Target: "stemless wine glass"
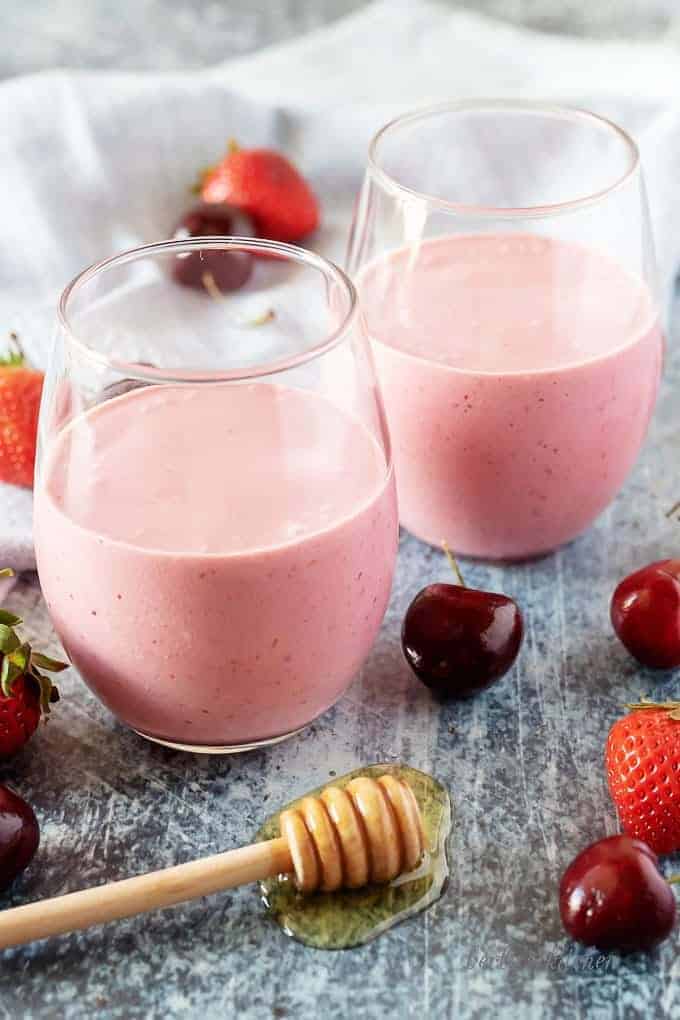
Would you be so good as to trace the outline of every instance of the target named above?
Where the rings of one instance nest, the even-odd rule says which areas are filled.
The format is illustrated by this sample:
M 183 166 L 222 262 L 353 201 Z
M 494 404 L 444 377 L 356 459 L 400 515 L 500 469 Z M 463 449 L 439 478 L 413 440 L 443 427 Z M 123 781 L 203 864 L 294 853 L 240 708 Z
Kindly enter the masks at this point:
M 372 341 L 393 443 L 401 523 L 417 536 L 435 545 L 444 539 L 459 553 L 490 558 L 521 558 L 549 551 L 581 533 L 616 495 L 638 454 L 656 398 L 663 353 L 650 225 L 636 144 L 615 124 L 587 112 L 530 103 L 480 101 L 443 105 L 407 114 L 385 126 L 373 139 L 347 257 Z
M 86 270 L 65 289 L 59 308 L 59 328 L 41 406 L 35 513 L 35 541 L 40 579 L 54 625 L 73 663 L 92 690 L 118 718 L 145 737 L 183 750 L 219 752 L 242 750 L 279 740 L 300 730 L 339 698 L 368 654 L 385 612 L 395 563 L 398 525 L 390 447 L 370 352 L 351 283 L 341 270 L 311 252 L 267 241 L 214 237 L 153 244 L 119 255 Z M 248 284 L 223 296 L 221 288 L 242 284 L 251 262 L 255 269 Z

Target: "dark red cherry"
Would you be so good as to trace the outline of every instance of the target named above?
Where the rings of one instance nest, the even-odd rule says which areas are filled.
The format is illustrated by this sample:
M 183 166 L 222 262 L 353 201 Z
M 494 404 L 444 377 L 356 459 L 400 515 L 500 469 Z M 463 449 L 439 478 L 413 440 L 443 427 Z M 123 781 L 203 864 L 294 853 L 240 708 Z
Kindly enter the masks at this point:
M 402 624 L 402 648 L 407 661 L 419 679 L 443 699 L 467 697 L 488 686 L 507 672 L 517 657 L 523 637 L 523 619 L 517 604 L 508 596 L 470 589 L 461 585 L 433 584 L 423 589 L 410 604 Z
M 625 952 L 651 949 L 669 935 L 675 923 L 676 901 L 673 891 L 658 869 L 658 858 L 645 842 L 623 835 L 616 835 L 596 842 L 579 853 L 563 874 L 559 889 L 559 908 L 565 930 L 575 940 L 604 950 L 613 949 Z
M 203 249 L 195 252 L 183 253 L 173 257 L 172 266 L 172 278 L 179 284 L 202 290 L 214 296 L 237 289 L 243 285 L 251 275 L 254 260 L 249 252 Z M 201 236 L 227 236 L 254 237 L 256 232 L 252 220 L 240 210 L 223 203 L 197 203 L 182 218 L 176 226 L 173 236 L 177 240 Z
M 20 797 L 4 786 L 0 786 L 0 890 L 5 889 L 30 863 L 39 845 L 39 826 L 32 808 Z
M 650 564 L 625 578 L 617 587 L 612 597 L 610 611 L 612 623 L 615 631 L 627 649 L 641 664 L 654 668 L 668 669 L 680 666 L 680 560 L 668 559 Z

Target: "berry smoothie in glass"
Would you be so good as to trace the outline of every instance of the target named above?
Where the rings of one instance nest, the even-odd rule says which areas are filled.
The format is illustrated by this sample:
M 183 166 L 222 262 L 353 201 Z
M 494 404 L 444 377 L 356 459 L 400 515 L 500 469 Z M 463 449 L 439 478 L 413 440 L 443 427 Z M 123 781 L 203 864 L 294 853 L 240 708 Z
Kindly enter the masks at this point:
M 350 248 L 350 261 L 372 342 L 392 435 L 402 525 L 432 545 L 445 541 L 460 554 L 514 560 L 547 552 L 579 535 L 617 495 L 639 453 L 656 400 L 663 356 L 652 248 L 637 150 L 631 138 L 611 123 L 587 113 L 532 104 L 482 102 L 433 108 L 403 117 L 384 128 L 374 140 Z
M 85 272 L 68 287 L 61 304 L 59 337 L 42 406 L 35 517 L 36 549 L 41 583 L 53 622 L 71 659 L 87 683 L 119 719 L 148 738 L 184 749 L 227 752 L 275 741 L 295 733 L 333 704 L 358 672 L 380 627 L 390 591 L 397 546 L 396 498 L 387 431 L 351 284 L 337 268 L 311 253 L 271 242 L 204 239 L 158 244 L 121 255 Z M 223 258 L 264 253 L 278 257 L 259 261 L 247 286 L 222 303 L 200 290 L 176 286 L 172 261 L 200 252 Z M 264 282 L 271 314 L 261 315 Z

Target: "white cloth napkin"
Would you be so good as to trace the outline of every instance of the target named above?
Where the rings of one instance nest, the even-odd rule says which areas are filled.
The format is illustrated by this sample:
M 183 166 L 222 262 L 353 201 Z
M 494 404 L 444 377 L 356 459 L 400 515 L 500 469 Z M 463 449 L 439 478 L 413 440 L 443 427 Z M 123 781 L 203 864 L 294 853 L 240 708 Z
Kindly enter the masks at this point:
M 419 0 L 382 0 L 335 24 L 295 41 L 202 72 L 149 74 L 58 71 L 14 79 L 0 85 L 0 163 L 3 186 L 0 190 L 0 335 L 15 329 L 34 364 L 44 368 L 54 333 L 54 310 L 60 290 L 80 268 L 124 248 L 165 237 L 185 205 L 197 168 L 214 161 L 231 135 L 246 145 L 269 144 L 286 149 L 307 173 L 323 202 L 324 222 L 317 247 L 341 262 L 369 137 L 386 119 L 410 107 L 430 101 L 483 95 L 546 98 L 591 108 L 618 121 L 636 136 L 642 147 L 662 278 L 667 288 L 680 263 L 680 51 L 670 44 L 604 43 L 541 35 Z M 34 566 L 30 493 L 0 485 L 0 564 L 28 570 Z

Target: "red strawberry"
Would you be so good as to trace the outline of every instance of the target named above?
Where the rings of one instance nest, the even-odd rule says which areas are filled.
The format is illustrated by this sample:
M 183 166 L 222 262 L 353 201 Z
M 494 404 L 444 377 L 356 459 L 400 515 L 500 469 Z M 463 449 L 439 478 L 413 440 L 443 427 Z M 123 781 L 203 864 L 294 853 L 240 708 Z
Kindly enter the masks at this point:
M 317 228 L 319 220 L 319 209 L 317 200 L 304 178 L 285 156 L 270 149 L 241 149 L 232 142 L 226 155 L 219 165 L 208 171 L 202 179 L 201 196 L 207 202 L 228 203 L 241 209 L 254 220 L 259 236 L 275 240 L 291 242 L 299 241 Z
M 26 366 L 22 353 L 18 351 L 0 360 L 0 481 L 32 488 L 35 460 L 38 414 L 43 382 L 43 374 Z
M 0 759 L 11 756 L 25 744 L 36 730 L 42 713 L 49 714 L 51 704 L 60 699 L 57 690 L 41 670 L 57 672 L 67 668 L 66 664 L 32 651 L 29 644 L 21 641 L 15 629 L 22 622 L 20 618 L 5 610 L 0 609 Z
M 622 827 L 628 835 L 644 841 L 658 854 L 667 854 L 680 849 L 680 701 L 657 704 L 644 701 L 638 704 L 626 706 L 632 711 L 612 725 L 608 738 L 605 757 L 609 790 L 616 807 Z
M 21 677 L 13 683 L 10 696 L 0 695 L 0 758 L 7 758 L 19 750 L 30 738 L 37 728 L 41 716 L 40 699 L 40 689 L 38 684 Z

